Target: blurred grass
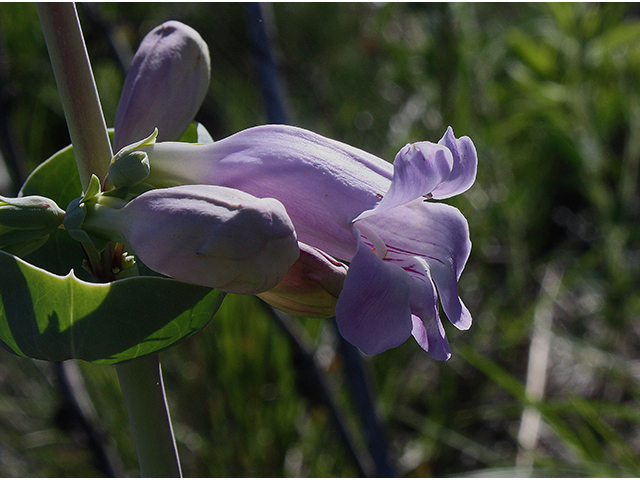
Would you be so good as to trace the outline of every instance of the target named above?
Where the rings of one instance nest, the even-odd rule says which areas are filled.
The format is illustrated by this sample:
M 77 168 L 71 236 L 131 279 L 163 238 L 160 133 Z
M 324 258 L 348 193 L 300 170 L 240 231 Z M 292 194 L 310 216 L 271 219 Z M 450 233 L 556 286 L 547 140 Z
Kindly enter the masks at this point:
M 412 341 L 366 361 L 399 476 L 489 475 L 640 476 L 640 324 L 639 320 L 640 218 L 640 23 L 636 4 L 402 4 L 355 4 L 279 3 L 266 6 L 293 123 L 391 159 L 407 141 L 438 140 L 448 125 L 475 141 L 480 160 L 477 184 L 464 195 L 451 200 L 469 220 L 474 250 L 460 282 L 461 295 L 474 316 L 474 326 L 465 333 L 445 325 L 454 351 L 451 361 L 437 364 Z M 357 473 L 326 411 L 308 399 L 300 388 L 287 339 L 253 299 L 230 296 L 212 323 L 196 336 L 162 355 L 168 393 L 186 476 L 353 476 Z M 216 139 L 266 120 L 252 64 L 242 4 L 108 3 L 79 8 L 108 124 L 112 125 L 123 77 L 95 20 L 101 20 L 131 50 L 150 29 L 167 19 L 179 19 L 200 31 L 212 54 L 212 85 L 199 117 Z M 60 396 L 51 365 L 0 354 L 0 476 L 99 476 L 82 439 L 56 427 Z M 26 173 L 69 141 L 34 6 L 2 2 L 0 6 L 0 114 L 7 120 L 16 157 Z M 81 364 L 91 396 L 129 474 L 136 474 L 136 461 L 114 371 L 109 367 Z M 533 401 L 526 387 L 534 313 L 550 301 L 542 292 L 542 279 L 548 270 L 559 272 L 560 282 L 550 302 L 551 328 L 543 399 Z M 360 431 L 348 396 L 334 332 L 328 321 L 299 319 L 353 432 Z M 543 419 L 529 463 L 519 463 L 518 433 L 525 406 L 533 409 Z M 8 158 L 8 145 L 2 140 L 0 150 Z

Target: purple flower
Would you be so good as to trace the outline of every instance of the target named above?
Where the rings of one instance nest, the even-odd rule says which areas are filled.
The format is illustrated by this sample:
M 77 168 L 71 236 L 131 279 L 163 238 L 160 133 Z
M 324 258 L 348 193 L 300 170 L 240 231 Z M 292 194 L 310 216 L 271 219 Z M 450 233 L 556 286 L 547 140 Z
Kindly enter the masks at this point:
M 178 140 L 193 119 L 201 105 L 209 86 L 210 76 L 210 60 L 208 47 L 202 38 L 194 29 L 176 21 L 167 21 L 149 32 L 144 38 L 138 48 L 127 73 L 115 119 L 114 149 L 118 150 L 127 145 L 140 140 L 150 135 L 157 126 L 159 133 L 157 137 L 161 140 Z
M 129 245 L 142 262 L 155 271 L 181 281 L 216 288 L 226 292 L 241 294 L 257 294 L 277 286 L 300 256 L 294 228 L 283 205 L 273 198 L 257 198 L 247 193 L 226 187 L 206 185 L 186 185 L 149 190 L 122 206 L 122 200 L 100 194 L 77 206 L 78 215 L 68 215 L 64 226 L 72 235 L 80 230 L 87 238 L 118 242 Z
M 146 181 L 155 186 L 201 183 L 221 185 L 241 190 L 261 198 L 276 198 L 284 205 L 295 227 L 298 240 L 350 264 L 336 307 L 336 318 L 341 334 L 365 353 L 376 354 L 403 343 L 411 334 L 434 358 L 443 360 L 450 357 L 450 349 L 439 317 L 438 298 L 447 317 L 460 330 L 471 326 L 471 315 L 458 296 L 457 282 L 469 256 L 471 246 L 467 221 L 456 208 L 433 201 L 451 197 L 467 190 L 474 183 L 477 167 L 477 155 L 472 141 L 467 137 L 456 139 L 450 127 L 438 143 L 422 142 L 406 145 L 397 155 L 393 164 L 353 147 L 296 127 L 268 125 L 247 129 L 213 144 L 203 145 L 164 143 L 140 147 L 149 154 L 150 176 Z

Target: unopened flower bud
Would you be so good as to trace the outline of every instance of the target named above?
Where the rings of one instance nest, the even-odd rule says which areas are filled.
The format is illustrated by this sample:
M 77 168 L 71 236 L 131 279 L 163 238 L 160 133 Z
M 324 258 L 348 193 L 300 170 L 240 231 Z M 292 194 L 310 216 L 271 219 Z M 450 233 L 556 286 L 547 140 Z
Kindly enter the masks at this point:
M 138 150 L 141 146 L 154 145 L 159 130 L 155 129 L 151 135 L 133 144 L 124 147 L 114 155 L 111 161 L 108 172 L 109 179 L 115 188 L 126 187 L 132 187 L 144 181 L 149 175 L 150 169 L 148 155 L 146 152 Z
M 327 318 L 335 315 L 335 307 L 348 269 L 344 264 L 330 257 L 323 252 L 313 247 L 300 243 L 300 257 L 291 268 L 283 280 L 274 288 L 258 295 L 263 300 L 270 305 L 278 309 L 294 315 L 316 318 Z
M 57 228 L 62 224 L 65 213 L 53 200 L 39 196 L 29 196 L 18 198 L 8 198 L 0 196 L 0 249 L 20 256 L 25 255 L 40 247 Z
M 114 150 L 118 150 L 124 146 L 146 137 L 157 127 L 159 131 L 159 140 L 178 140 L 195 116 L 203 101 L 210 82 L 210 60 L 208 47 L 202 38 L 194 29 L 176 21 L 168 21 L 155 28 L 144 37 L 133 59 L 125 80 L 115 119 Z
M 293 225 L 281 203 L 271 198 L 260 199 L 240 191 L 224 187 L 197 185 L 191 185 L 149 191 L 135 198 L 120 209 L 113 209 L 97 203 L 90 205 L 83 226 L 90 234 L 114 239 L 128 244 L 141 261 L 153 270 L 178 280 L 240 294 L 256 294 L 273 288 L 282 280 L 299 255 L 298 243 Z

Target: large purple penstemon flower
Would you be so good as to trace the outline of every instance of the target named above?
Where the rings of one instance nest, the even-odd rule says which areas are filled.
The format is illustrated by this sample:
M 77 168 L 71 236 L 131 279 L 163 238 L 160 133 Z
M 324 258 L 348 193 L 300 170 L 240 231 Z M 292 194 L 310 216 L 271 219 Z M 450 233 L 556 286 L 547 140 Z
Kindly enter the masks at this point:
M 191 28 L 177 21 L 169 21 L 151 30 L 143 39 L 128 70 L 115 120 L 114 148 L 122 150 L 125 145 L 138 143 L 157 127 L 157 141 L 177 140 L 193 119 L 207 91 L 210 73 L 210 63 L 208 47 L 199 34 Z M 272 305 L 289 312 L 305 316 L 322 317 L 333 316 L 337 299 L 347 267 L 312 248 L 301 244 L 299 258 L 276 288 L 261 293 L 254 284 L 248 284 L 245 292 L 252 291 Z M 146 166 L 134 163 L 133 169 L 109 170 L 109 183 L 116 187 L 127 186 L 146 175 Z M 215 277 L 220 273 L 211 272 L 209 280 L 185 263 L 179 276 L 193 282 L 230 290 Z M 157 270 L 167 273 L 175 270 L 159 260 L 157 252 L 167 245 L 159 245 L 157 241 L 145 247 L 145 255 L 154 254 L 153 260 L 147 256 Z M 258 271 L 261 265 L 252 266 L 247 261 L 242 267 L 237 261 L 233 266 L 239 273 L 239 278 L 247 277 L 243 269 Z M 209 143 L 214 142 L 202 125 L 197 125 L 198 142 Z M 260 232 L 251 232 L 247 228 L 246 233 L 256 238 Z M 274 255 L 273 264 L 280 261 Z M 138 242 L 138 250 L 145 244 Z M 237 284 L 233 291 L 240 291 Z M 238 244 L 243 244 L 239 237 Z
M 438 312 L 438 294 L 446 316 L 459 329 L 468 329 L 472 318 L 457 294 L 457 282 L 469 255 L 471 246 L 466 219 L 456 208 L 433 201 L 450 197 L 466 191 L 475 181 L 477 161 L 474 145 L 468 137 L 456 139 L 450 127 L 438 143 L 420 142 L 404 146 L 392 164 L 361 150 L 296 127 L 268 125 L 247 129 L 213 144 L 199 145 L 166 142 L 140 147 L 148 153 L 151 168 L 148 183 L 157 187 L 181 184 L 213 184 L 239 189 L 255 196 L 276 198 L 284 205 L 295 227 L 298 240 L 350 264 L 336 307 L 336 318 L 341 334 L 365 353 L 376 354 L 401 344 L 412 334 L 421 346 L 437 359 L 449 359 L 450 350 Z

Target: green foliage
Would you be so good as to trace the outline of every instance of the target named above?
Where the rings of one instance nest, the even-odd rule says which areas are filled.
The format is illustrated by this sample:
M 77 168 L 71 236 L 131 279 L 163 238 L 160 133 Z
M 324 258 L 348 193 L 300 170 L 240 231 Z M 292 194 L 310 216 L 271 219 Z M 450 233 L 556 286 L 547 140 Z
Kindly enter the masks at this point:
M 81 272 L 82 251 L 79 243 L 70 240 L 65 232 L 55 232 L 54 237 L 32 256 L 41 269 L 12 256 L 0 251 L 0 338 L 3 347 L 19 355 L 50 361 L 60 361 L 72 358 L 99 363 L 115 363 L 162 350 L 193 334 L 206 325 L 215 313 L 224 297 L 223 293 L 167 279 L 150 277 L 135 277 L 104 284 L 88 283 L 77 278 L 73 272 L 74 268 Z M 21 194 L 47 196 L 65 205 L 78 196 L 81 191 L 72 148 L 67 147 L 39 166 L 30 176 L 21 189 Z M 62 277 L 49 272 L 63 271 L 68 274 Z
M 42 195 L 55 201 L 64 210 L 70 202 L 81 195 L 82 190 L 72 148 L 70 144 L 39 165 L 31 174 L 22 186 L 19 192 L 21 196 L 36 195 Z M 85 258 L 81 245 L 69 237 L 66 232 L 60 230 L 53 233 L 43 247 L 25 257 L 25 261 L 58 275 L 67 275 L 71 269 L 75 269 L 76 275 L 85 280 L 90 281 L 91 277 L 82 267 L 82 263 Z
M 72 358 L 99 363 L 115 363 L 162 350 L 195 333 L 207 324 L 219 306 L 224 293 L 167 279 L 150 277 L 134 277 L 105 284 L 87 283 L 76 278 L 73 272 L 64 277 L 53 275 L 4 252 L 0 252 L 0 337 L 3 347 L 19 355 L 43 360 L 60 361 Z

